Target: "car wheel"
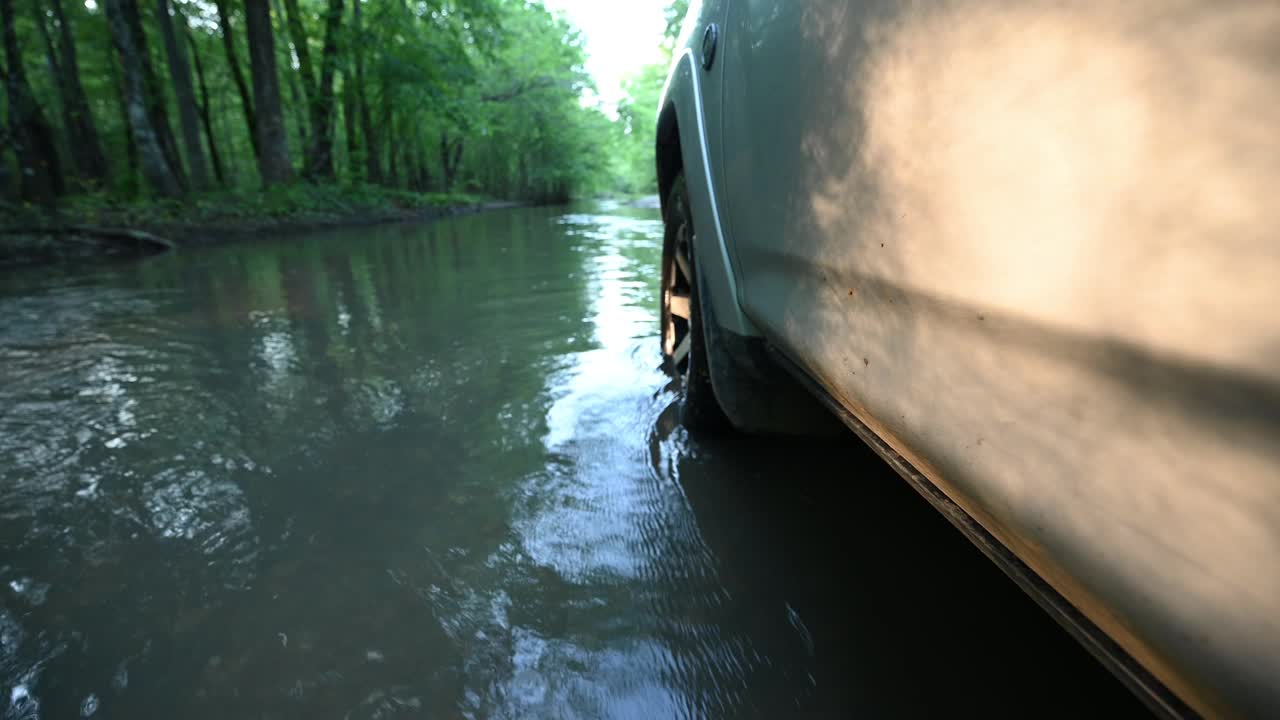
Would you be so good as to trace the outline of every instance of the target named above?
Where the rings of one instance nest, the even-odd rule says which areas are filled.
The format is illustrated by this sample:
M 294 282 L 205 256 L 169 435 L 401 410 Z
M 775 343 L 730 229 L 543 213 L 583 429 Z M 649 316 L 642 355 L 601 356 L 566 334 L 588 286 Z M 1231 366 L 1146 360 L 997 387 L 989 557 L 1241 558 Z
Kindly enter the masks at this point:
M 727 428 L 729 424 L 716 398 L 712 384 L 706 349 L 706 335 L 702 326 L 702 302 L 699 294 L 693 247 L 695 236 L 684 178 L 682 174 L 675 179 L 666 204 L 661 293 L 661 336 L 664 364 L 667 371 L 679 378 L 682 397 L 682 422 L 688 428 L 698 430 L 719 430 Z
M 844 435 L 842 424 L 774 360 L 762 338 L 741 336 L 721 328 L 715 319 L 715 309 L 708 296 L 701 292 L 700 273 L 693 250 L 697 237 L 689 210 L 687 190 L 683 175 L 676 176 L 666 206 L 661 299 L 662 345 L 665 368 L 680 379 L 683 397 L 682 421 L 690 429 L 711 431 L 732 428 L 751 434 L 826 437 Z

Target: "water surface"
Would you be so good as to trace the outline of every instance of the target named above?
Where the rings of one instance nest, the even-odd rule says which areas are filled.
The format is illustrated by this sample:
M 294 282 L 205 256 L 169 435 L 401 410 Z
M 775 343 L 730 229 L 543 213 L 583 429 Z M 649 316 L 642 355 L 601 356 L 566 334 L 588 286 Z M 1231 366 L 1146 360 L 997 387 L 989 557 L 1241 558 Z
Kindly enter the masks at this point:
M 655 297 L 662 227 L 656 210 L 597 203 L 566 208 L 509 210 L 430 224 L 360 228 L 194 249 L 142 261 L 14 270 L 0 275 L 0 683 L 6 718 L 776 717 L 799 713 L 877 717 L 966 712 L 993 715 L 1080 715 L 1098 708 L 1140 711 L 1132 699 L 1007 580 L 854 439 L 825 445 L 690 436 L 679 426 L 675 390 L 659 370 Z

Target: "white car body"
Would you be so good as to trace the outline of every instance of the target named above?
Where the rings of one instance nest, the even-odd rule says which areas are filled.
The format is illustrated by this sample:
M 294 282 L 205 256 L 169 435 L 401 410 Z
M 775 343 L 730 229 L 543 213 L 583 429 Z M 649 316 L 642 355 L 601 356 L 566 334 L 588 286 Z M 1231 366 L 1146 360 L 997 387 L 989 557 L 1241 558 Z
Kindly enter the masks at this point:
M 663 198 L 676 172 L 684 172 L 698 241 L 694 248 L 718 325 L 727 333 L 762 338 L 788 359 L 841 415 L 972 538 L 1159 711 L 1170 715 L 1263 716 L 1280 712 L 1280 3 L 1263 0 L 1081 0 L 954 0 L 950 2 L 695 0 L 687 18 L 660 109 L 658 162 Z M 718 32 L 711 64 L 704 68 L 704 37 L 711 24 Z

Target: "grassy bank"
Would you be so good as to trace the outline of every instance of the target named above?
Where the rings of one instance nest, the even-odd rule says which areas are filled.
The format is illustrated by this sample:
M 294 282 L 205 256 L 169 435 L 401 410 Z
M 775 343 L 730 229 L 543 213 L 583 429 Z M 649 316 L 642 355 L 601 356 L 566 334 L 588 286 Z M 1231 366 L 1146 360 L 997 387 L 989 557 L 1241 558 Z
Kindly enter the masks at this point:
M 183 245 L 268 232 L 283 232 L 335 225 L 358 224 L 430 218 L 501 205 L 486 197 L 463 194 L 421 193 L 367 185 L 317 185 L 300 183 L 257 191 L 220 191 L 189 194 L 180 199 L 148 199 L 121 200 L 99 195 L 72 196 L 52 210 L 25 205 L 0 207 L 0 233 L 43 228 L 55 229 L 76 226 L 146 231 Z

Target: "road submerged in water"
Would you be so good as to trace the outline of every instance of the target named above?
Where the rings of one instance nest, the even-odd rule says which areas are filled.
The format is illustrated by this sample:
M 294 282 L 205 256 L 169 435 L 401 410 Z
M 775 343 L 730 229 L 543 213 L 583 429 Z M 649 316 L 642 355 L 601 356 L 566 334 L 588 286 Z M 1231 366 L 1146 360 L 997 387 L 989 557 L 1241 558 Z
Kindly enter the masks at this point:
M 659 369 L 656 299 L 662 228 L 657 210 L 599 202 L 561 208 L 512 209 L 432 223 L 357 228 L 187 250 L 139 261 L 21 269 L 0 274 L 0 682 L 5 718 L 778 717 L 793 715 L 900 717 L 928 715 L 1065 716 L 1143 713 L 1139 703 L 853 436 L 832 444 L 689 436 L 679 425 L 675 389 Z

